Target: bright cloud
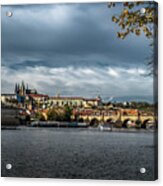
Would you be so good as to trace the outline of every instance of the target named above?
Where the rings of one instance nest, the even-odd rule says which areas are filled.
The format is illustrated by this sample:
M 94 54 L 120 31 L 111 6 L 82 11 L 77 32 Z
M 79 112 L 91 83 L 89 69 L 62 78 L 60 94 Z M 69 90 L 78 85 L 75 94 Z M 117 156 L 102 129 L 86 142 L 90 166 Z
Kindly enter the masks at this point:
M 89 68 L 83 67 L 75 68 L 71 66 L 66 68 L 63 67 L 59 68 L 51 68 L 41 66 L 43 67 L 27 67 L 25 71 L 21 69 L 17 70 L 11 69 L 7 67 L 2 67 L 2 92 L 13 92 L 14 88 L 14 83 L 23 81 L 29 84 L 30 87 L 35 88 L 39 91 L 53 95 L 59 90 L 61 94 L 70 95 L 92 96 L 96 96 L 99 94 L 104 97 L 114 95 L 131 95 L 151 95 L 152 93 L 151 86 L 152 88 L 152 78 L 141 75 L 137 72 L 146 73 L 142 68 L 137 71 L 134 69 L 117 68 L 117 67 L 99 69 L 97 68 Z M 131 72 L 134 72 L 131 76 Z
M 68 95 L 78 95 L 92 97 L 99 95 L 103 97 L 116 96 L 147 95 L 153 96 L 153 88 L 152 77 L 146 77 L 145 60 L 149 54 L 150 47 L 148 39 L 142 35 L 138 37 L 131 35 L 124 40 L 119 40 L 116 35 L 117 28 L 111 18 L 115 13 L 115 9 L 108 9 L 107 3 L 82 3 L 80 4 L 62 4 L 40 5 L 8 6 L 2 6 L 2 86 L 2 92 L 5 93 L 13 92 L 15 83 L 24 80 L 31 88 L 35 88 L 40 92 L 47 93 L 54 96 L 59 90 L 61 94 Z M 13 16 L 9 18 L 5 15 L 8 10 L 13 12 Z M 116 12 L 120 11 L 117 5 Z
M 119 75 L 116 70 L 115 70 L 111 68 L 108 69 L 108 74 L 114 77 L 119 77 Z

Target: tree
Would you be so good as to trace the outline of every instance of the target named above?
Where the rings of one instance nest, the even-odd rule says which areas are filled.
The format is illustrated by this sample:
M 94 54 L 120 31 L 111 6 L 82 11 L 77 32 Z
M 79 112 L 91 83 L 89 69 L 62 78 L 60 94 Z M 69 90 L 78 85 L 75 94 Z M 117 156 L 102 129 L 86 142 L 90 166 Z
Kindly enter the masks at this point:
M 68 106 L 67 105 L 63 108 L 58 109 L 60 108 L 55 108 L 49 109 L 48 114 L 47 112 L 48 120 L 59 121 L 71 121 L 72 109 Z
M 117 24 L 120 28 L 120 31 L 117 31 L 117 37 L 121 39 L 125 39 L 129 34 L 135 34 L 136 36 L 140 36 L 143 32 L 147 38 L 150 39 L 151 53 L 150 59 L 148 59 L 147 64 L 148 69 L 149 71 L 148 75 L 153 75 L 157 76 L 158 72 L 157 71 L 158 65 L 157 63 L 158 59 L 157 54 L 158 48 L 157 50 L 158 26 L 158 10 L 157 3 L 148 1 L 149 2 L 126 2 L 122 3 L 122 9 L 120 13 L 120 14 L 112 16 L 112 21 Z M 107 4 L 109 8 L 115 7 L 117 3 L 111 3 Z M 154 40 L 152 39 L 155 38 Z
M 47 112 L 48 120 L 59 121 L 63 121 L 64 119 L 64 113 L 58 109 L 52 108 L 53 109 L 49 109 L 48 114 Z
M 44 121 L 45 119 L 42 113 L 40 112 L 36 112 L 35 115 L 35 117 L 37 120 Z
M 67 121 L 71 121 L 72 109 L 67 105 L 65 105 L 64 110 L 64 120 Z
M 121 30 L 117 32 L 117 36 L 122 39 L 126 39 L 124 38 L 131 33 L 133 33 L 138 36 L 143 32 L 147 38 L 150 38 L 157 34 L 157 32 L 154 32 L 155 28 L 157 29 L 158 25 L 157 4 L 153 2 L 125 2 L 121 4 L 123 5 L 122 10 L 119 15 L 113 15 L 112 17 L 112 21 L 116 23 L 121 29 Z M 111 8 L 116 6 L 116 3 L 109 3 L 107 7 Z

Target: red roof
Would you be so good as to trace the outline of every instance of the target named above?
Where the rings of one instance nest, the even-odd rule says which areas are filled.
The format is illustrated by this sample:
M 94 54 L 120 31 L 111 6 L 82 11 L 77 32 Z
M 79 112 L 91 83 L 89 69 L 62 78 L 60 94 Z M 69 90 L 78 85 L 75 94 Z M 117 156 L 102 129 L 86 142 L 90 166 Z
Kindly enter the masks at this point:
M 46 98 L 50 96 L 43 94 L 28 94 L 28 96 L 35 97 L 46 97 Z
M 79 97 L 65 97 L 61 96 L 63 97 L 59 96 L 55 96 L 57 97 L 49 97 L 52 99 L 78 99 L 83 100 L 85 98 Z
M 53 97 L 49 97 L 52 99 L 78 99 L 88 101 L 98 101 L 101 99 L 97 98 L 90 98 L 76 97 L 68 97 L 60 96 L 57 96 Z

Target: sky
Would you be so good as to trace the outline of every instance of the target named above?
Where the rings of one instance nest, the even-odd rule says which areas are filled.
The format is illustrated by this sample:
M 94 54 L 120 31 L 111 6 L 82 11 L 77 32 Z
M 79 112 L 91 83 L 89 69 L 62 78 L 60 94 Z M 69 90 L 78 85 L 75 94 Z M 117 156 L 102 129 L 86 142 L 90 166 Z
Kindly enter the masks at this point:
M 139 36 L 131 35 L 124 40 L 118 39 L 116 33 L 119 28 L 112 22 L 111 17 L 119 12 L 121 8 L 120 3 L 115 8 L 109 9 L 106 3 L 82 3 L 80 4 L 59 4 L 37 5 L 24 5 L 2 6 L 1 16 L 2 22 L 2 50 L 1 85 L 2 93 L 13 93 L 14 89 L 15 83 L 23 81 L 31 88 L 36 88 L 38 92 L 48 94 L 53 96 L 59 93 L 66 96 L 74 96 L 95 97 L 99 95 L 104 99 L 109 99 L 112 97 L 152 97 L 153 93 L 153 78 L 145 75 L 148 73 L 147 67 L 145 64 L 150 54 L 149 40 L 143 35 Z M 10 10 L 14 15 L 8 18 L 5 13 Z

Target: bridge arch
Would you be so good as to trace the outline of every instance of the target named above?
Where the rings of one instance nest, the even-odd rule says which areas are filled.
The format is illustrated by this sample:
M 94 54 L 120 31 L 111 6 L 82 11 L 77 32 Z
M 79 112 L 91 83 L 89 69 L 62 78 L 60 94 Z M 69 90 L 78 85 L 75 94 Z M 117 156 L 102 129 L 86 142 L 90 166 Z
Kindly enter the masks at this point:
M 113 118 L 108 118 L 103 124 L 104 126 L 113 127 L 113 123 L 114 125 L 115 123 Z
M 94 127 L 98 126 L 100 122 L 99 121 L 98 119 L 94 118 L 92 120 L 91 118 L 90 125 L 90 126 Z
M 122 124 L 122 128 L 128 128 L 128 126 L 129 122 L 133 122 L 134 121 L 129 118 L 128 118 L 124 120 Z
M 110 123 L 114 121 L 113 118 L 110 118 L 106 120 L 106 123 Z
M 82 123 L 84 122 L 84 119 L 83 118 L 79 118 L 79 120 L 78 121 Z
M 83 117 L 85 123 L 90 124 L 90 119 L 88 117 L 84 119 Z
M 141 128 L 142 128 L 146 129 L 147 127 L 148 122 L 153 121 L 151 119 L 148 119 L 144 120 L 141 126 Z

